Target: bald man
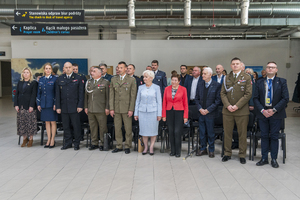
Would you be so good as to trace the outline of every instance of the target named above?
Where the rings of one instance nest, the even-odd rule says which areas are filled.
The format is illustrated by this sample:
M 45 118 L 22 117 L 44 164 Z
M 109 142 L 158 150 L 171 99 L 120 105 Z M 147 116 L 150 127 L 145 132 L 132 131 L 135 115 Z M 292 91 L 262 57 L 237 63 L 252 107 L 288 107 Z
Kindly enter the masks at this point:
M 79 150 L 79 146 L 81 138 L 81 130 L 80 117 L 79 113 L 83 110 L 84 102 L 84 80 L 77 74 L 73 72 L 73 68 L 72 63 L 66 62 L 64 65 L 64 69 L 65 73 L 58 77 L 56 83 L 56 105 L 57 113 L 61 114 L 64 131 L 64 142 L 63 146 L 60 150 L 65 150 L 72 147 L 72 142 L 73 138 L 70 125 L 72 125 L 74 130 L 74 139 L 75 137 L 74 146 L 74 150 Z
M 222 73 L 224 69 L 225 68 L 221 65 L 219 63 L 216 67 L 216 74 L 218 75 L 212 76 L 212 80 L 213 80 L 221 84 L 223 84 L 224 76 Z

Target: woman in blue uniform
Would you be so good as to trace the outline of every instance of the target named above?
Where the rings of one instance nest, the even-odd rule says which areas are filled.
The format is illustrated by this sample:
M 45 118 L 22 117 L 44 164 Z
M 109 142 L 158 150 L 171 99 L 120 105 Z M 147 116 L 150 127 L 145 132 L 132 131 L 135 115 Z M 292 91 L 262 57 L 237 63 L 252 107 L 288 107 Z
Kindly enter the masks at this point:
M 38 109 L 41 113 L 41 121 L 45 121 L 46 126 L 46 130 L 48 138 L 47 142 L 44 148 L 53 148 L 55 145 L 55 136 L 57 128 L 56 122 L 58 117 L 56 112 L 55 105 L 55 89 L 56 81 L 57 77 L 52 75 L 53 69 L 51 63 L 47 63 L 43 65 L 44 72 L 44 76 L 39 79 L 38 90 L 37 99 L 37 103 Z

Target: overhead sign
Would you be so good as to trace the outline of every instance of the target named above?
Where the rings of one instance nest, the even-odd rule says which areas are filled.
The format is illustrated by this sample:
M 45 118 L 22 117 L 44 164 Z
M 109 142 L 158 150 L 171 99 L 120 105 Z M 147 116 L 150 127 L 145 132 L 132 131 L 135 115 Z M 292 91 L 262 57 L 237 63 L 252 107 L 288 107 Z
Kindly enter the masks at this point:
M 84 22 L 84 10 L 14 10 L 14 21 L 17 22 Z
M 5 56 L 5 54 L 6 56 L 5 51 L 0 51 L 0 56 Z
M 11 35 L 56 35 L 60 36 L 67 35 L 69 36 L 74 35 L 88 35 L 88 25 L 86 24 L 11 24 Z

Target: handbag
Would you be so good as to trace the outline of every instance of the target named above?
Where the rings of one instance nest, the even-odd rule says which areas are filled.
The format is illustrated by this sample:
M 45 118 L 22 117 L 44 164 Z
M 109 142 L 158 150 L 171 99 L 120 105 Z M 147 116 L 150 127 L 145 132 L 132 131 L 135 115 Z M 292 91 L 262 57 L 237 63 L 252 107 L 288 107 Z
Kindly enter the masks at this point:
M 142 137 L 139 137 L 138 140 L 138 153 L 140 153 L 144 151 L 144 144 L 142 140 Z

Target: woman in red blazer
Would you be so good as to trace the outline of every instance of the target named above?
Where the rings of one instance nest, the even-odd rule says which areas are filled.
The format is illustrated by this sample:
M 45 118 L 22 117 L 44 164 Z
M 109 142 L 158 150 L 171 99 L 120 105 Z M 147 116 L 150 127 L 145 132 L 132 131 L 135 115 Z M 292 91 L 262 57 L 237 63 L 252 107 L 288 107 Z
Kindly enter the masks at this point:
M 188 111 L 187 92 L 185 87 L 179 85 L 180 81 L 180 75 L 174 74 L 171 78 L 171 85 L 165 88 L 163 100 L 162 117 L 163 121 L 167 121 L 169 131 L 171 150 L 170 156 L 174 156 L 179 157 L 181 156 L 181 137 L 183 130 L 183 124 L 187 122 L 188 118 Z

